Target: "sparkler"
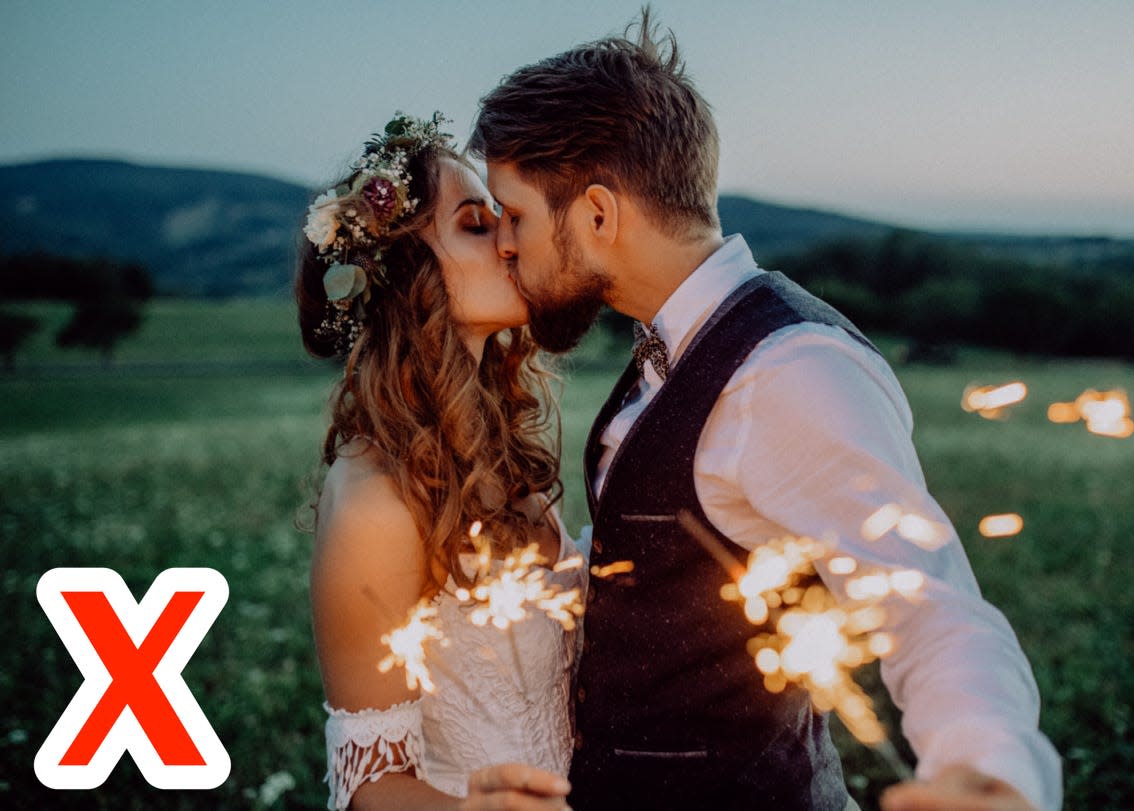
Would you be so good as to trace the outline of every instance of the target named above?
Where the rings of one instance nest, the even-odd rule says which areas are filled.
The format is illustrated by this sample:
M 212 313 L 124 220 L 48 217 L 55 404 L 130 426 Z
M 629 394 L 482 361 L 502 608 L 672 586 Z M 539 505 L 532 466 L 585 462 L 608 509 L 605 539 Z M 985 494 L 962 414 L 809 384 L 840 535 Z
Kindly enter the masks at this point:
M 483 626 L 490 622 L 500 630 L 509 630 L 512 624 L 526 619 L 533 608 L 558 622 L 568 631 L 573 630 L 584 612 L 578 587 L 566 590 L 547 582 L 547 560 L 539 551 L 537 543 L 509 553 L 503 560 L 497 572 L 493 573 L 490 546 L 480 538 L 480 522 L 475 522 L 469 534 L 478 551 L 478 570 L 475 584 L 471 589 L 459 588 L 455 593 L 457 599 L 475 605 L 468 617 L 474 625 Z M 583 565 L 582 556 L 572 556 L 558 563 L 551 571 L 558 572 L 579 568 Z
M 490 545 L 481 538 L 482 523 L 477 521 L 470 527 L 469 536 L 476 550 L 477 573 L 472 588 L 457 588 L 453 594 L 460 602 L 469 605 L 468 620 L 479 628 L 489 624 L 507 633 L 521 688 L 527 694 L 519 652 L 512 626 L 530 616 L 533 610 L 544 614 L 568 631 L 575 629 L 583 611 L 579 588 L 564 589 L 547 581 L 549 570 L 543 567 L 548 562 L 535 544 L 510 552 L 500 563 L 498 571 L 494 572 Z M 412 610 L 406 623 L 382 637 L 382 642 L 392 650 L 379 664 L 379 670 L 384 673 L 396 666 L 405 667 L 408 688 L 433 692 L 434 686 L 426 661 L 426 644 L 431 641 L 447 644 L 444 634 L 437 624 L 437 609 L 424 599 Z M 554 571 L 565 571 L 583 567 L 582 556 L 573 556 L 558 563 Z
M 850 576 L 858 571 L 858 562 L 847 556 L 831 556 L 828 546 L 809 538 L 777 538 L 751 551 L 747 568 L 741 569 L 711 533 L 691 514 L 682 510 L 677 521 L 716 558 L 724 563 L 733 581 L 721 587 L 722 598 L 743 603 L 746 617 L 755 625 L 774 628 L 758 634 L 749 641 L 748 649 L 769 693 L 782 692 L 790 682 L 804 687 L 818 711 L 835 711 L 855 738 L 881 754 L 902 781 L 912 779 L 914 774 L 890 742 L 868 696 L 850 675 L 855 668 L 890 654 L 894 647 L 893 636 L 880 630 L 887 616 L 879 601 L 890 594 L 913 598 L 924 585 L 924 574 L 915 570 L 861 572 L 845 581 L 849 603 L 840 607 L 827 587 L 816 583 L 816 562 L 826 558 L 831 573 Z

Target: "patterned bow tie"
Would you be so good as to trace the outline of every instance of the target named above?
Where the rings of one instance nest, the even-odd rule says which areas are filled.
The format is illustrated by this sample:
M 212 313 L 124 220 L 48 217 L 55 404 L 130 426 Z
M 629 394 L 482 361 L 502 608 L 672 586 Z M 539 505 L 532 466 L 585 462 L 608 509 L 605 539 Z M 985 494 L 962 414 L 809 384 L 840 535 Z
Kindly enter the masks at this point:
M 651 324 L 648 333 L 640 322 L 634 321 L 634 336 L 633 357 L 640 375 L 644 375 L 645 361 L 649 361 L 653 367 L 655 372 L 663 381 L 667 378 L 669 367 L 666 344 L 660 336 L 655 326 Z

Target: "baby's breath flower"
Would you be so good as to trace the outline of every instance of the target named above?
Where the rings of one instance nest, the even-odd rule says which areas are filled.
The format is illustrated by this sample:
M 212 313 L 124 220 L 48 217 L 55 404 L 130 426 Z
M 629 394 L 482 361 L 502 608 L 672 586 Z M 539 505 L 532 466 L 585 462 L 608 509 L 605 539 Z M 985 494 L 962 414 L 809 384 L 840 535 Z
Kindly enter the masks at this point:
M 323 280 L 328 299 L 328 313 L 315 333 L 332 342 L 340 353 L 348 352 L 362 330 L 363 305 L 369 298 L 370 285 L 380 287 L 388 283 L 388 271 L 382 260 L 382 248 L 394 225 L 400 218 L 415 212 L 420 201 L 408 195 L 412 177 L 408 168 L 411 157 L 429 146 L 451 147 L 451 136 L 439 131 L 444 119 L 438 112 L 429 119 L 415 119 L 398 111 L 381 134 L 375 134 L 366 143 L 363 153 L 354 163 L 354 178 L 319 195 L 309 207 L 304 233 L 328 268 Z M 363 249 L 373 258 L 369 271 L 349 260 Z

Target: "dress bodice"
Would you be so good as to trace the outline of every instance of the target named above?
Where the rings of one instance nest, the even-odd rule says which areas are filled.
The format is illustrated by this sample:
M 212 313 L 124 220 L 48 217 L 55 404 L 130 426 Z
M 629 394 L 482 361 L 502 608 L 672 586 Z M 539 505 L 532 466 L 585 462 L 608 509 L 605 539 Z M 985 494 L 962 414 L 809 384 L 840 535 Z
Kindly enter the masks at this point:
M 566 776 L 572 752 L 571 685 L 580 637 L 579 629 L 568 631 L 557 621 L 536 611 L 504 632 L 490 624 L 478 626 L 469 621 L 470 605 L 455 598 L 456 584 L 450 577 L 446 590 L 434 598 L 439 624 L 449 644 L 431 647 L 428 663 L 437 690 L 422 696 L 424 779 L 440 791 L 464 797 L 469 772 L 501 762 L 523 762 Z M 547 574 L 548 582 L 565 589 L 585 587 L 585 566 Z M 578 554 L 574 544 L 560 526 L 559 562 Z

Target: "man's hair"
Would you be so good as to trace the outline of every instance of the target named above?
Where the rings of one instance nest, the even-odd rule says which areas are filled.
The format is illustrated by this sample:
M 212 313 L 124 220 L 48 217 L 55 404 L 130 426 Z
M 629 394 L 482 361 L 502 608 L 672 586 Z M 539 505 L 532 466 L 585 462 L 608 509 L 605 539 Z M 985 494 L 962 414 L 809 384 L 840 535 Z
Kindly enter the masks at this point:
M 513 163 L 524 177 L 542 190 L 553 216 L 561 218 L 570 203 L 593 182 L 635 197 L 655 225 L 671 230 L 677 238 L 694 236 L 708 228 L 717 229 L 716 195 L 719 143 L 710 108 L 687 77 L 672 30 L 658 40 L 648 6 L 623 35 L 585 44 L 516 71 L 480 101 L 480 111 L 467 149 L 488 162 Z M 629 39 L 634 28 L 638 28 L 635 42 Z

